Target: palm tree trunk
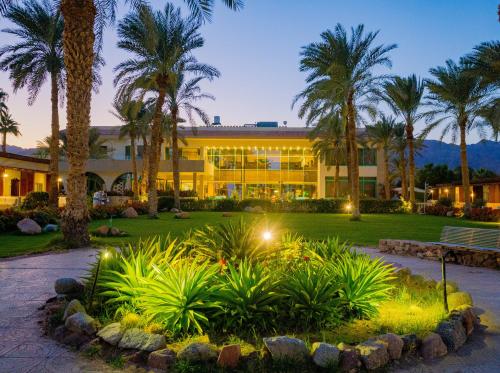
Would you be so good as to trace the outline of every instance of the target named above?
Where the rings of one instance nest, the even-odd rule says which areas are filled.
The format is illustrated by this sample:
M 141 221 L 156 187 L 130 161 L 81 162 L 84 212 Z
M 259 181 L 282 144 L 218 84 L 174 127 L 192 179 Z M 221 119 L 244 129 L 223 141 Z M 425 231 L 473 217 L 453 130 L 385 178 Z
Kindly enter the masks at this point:
M 158 155 L 160 143 L 162 132 L 161 125 L 162 127 L 162 110 L 165 99 L 165 90 L 164 85 L 159 85 L 160 87 L 155 109 L 151 132 L 151 137 L 149 153 L 148 189 L 148 214 L 150 218 L 156 218 L 158 213 L 157 184 L 157 178 L 159 167 L 159 160 Z
M 335 198 L 337 198 L 339 193 L 339 181 L 340 167 L 340 163 L 338 158 L 337 158 L 335 167 L 334 184 L 334 189 L 333 194 Z
M 401 187 L 402 191 L 401 195 L 402 197 L 405 201 L 407 200 L 407 196 L 408 188 L 407 183 L 406 162 L 405 152 L 403 149 L 400 154 L 400 163 L 401 161 L 400 167 Z
M 384 160 L 384 180 L 385 198 L 386 200 L 390 200 L 391 196 L 390 184 L 389 177 L 389 156 L 388 152 L 386 148 L 383 149 L 384 155 L 383 154 Z
M 172 122 L 172 131 L 171 135 L 172 149 L 172 162 L 174 194 L 174 207 L 180 210 L 180 183 L 179 160 L 178 138 L 177 125 L 177 110 L 173 109 L 171 112 Z
M 4 152 L 6 152 L 6 144 L 7 146 L 6 139 L 7 133 L 5 132 L 3 132 L 2 150 Z
M 63 42 L 67 89 L 67 156 L 69 167 L 67 186 L 67 200 L 66 207 L 62 215 L 61 229 L 64 236 L 65 243 L 71 247 L 80 247 L 89 245 L 90 241 L 88 231 L 89 215 L 87 205 L 87 194 L 85 170 L 89 151 L 88 137 L 89 133 L 91 97 L 93 75 L 92 73 L 94 57 L 94 26 L 96 10 L 93 0 L 61 0 L 61 9 L 64 19 L 64 27 Z
M 55 73 L 51 73 L 51 108 L 52 112 L 50 150 L 50 158 L 49 173 L 50 177 L 49 194 L 49 205 L 56 208 L 58 207 L 59 181 L 58 183 L 59 171 L 59 125 L 58 102 L 59 95 L 58 84 L 58 75 Z
M 143 160 L 141 176 L 141 193 L 147 193 L 147 175 L 148 167 L 149 161 L 148 163 L 149 152 L 147 138 L 146 134 L 142 134 L 143 146 L 143 155 L 142 160 Z
M 409 199 L 412 205 L 412 209 L 416 209 L 415 185 L 415 177 L 414 144 L 413 127 L 412 123 L 408 121 L 406 127 L 407 135 L 407 139 L 409 151 L 408 161 L 409 165 Z
M 137 178 L 138 174 L 137 169 L 136 145 L 136 138 L 135 133 L 131 133 L 130 135 L 131 145 L 131 155 L 133 180 L 132 187 L 134 199 L 138 199 L 138 182 Z
M 351 172 L 352 196 L 351 195 L 352 203 L 352 213 L 351 220 L 360 220 L 361 217 L 359 205 L 359 169 L 357 145 L 356 135 L 355 116 L 353 99 L 353 95 L 354 94 L 350 93 L 347 104 L 348 116 L 349 139 L 350 147 L 351 168 Z
M 351 151 L 350 147 L 349 126 L 349 122 L 350 121 L 346 120 L 345 130 L 346 142 L 346 164 L 347 172 L 348 190 L 352 192 L 352 184 L 351 165 Z
M 469 170 L 467 157 L 466 138 L 466 126 L 467 120 L 464 120 L 460 126 L 460 152 L 461 160 L 462 182 L 464 194 L 464 212 L 465 216 L 470 216 L 471 202 L 470 184 L 469 175 Z

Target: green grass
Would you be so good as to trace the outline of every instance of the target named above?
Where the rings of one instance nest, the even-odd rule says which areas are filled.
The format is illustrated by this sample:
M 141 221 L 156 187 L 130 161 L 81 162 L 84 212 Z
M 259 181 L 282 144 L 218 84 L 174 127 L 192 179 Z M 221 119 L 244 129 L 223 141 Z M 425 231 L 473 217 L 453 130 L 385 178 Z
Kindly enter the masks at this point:
M 267 229 L 274 231 L 289 230 L 301 234 L 310 239 L 319 239 L 336 236 L 359 245 L 376 246 L 379 240 L 384 238 L 403 239 L 409 239 L 423 241 L 438 241 L 443 226 L 447 225 L 483 228 L 495 228 L 497 223 L 474 222 L 460 219 L 444 217 L 416 215 L 390 214 L 364 214 L 361 221 L 355 222 L 349 220 L 349 216 L 344 214 L 273 213 L 264 215 L 257 215 L 246 213 L 235 213 L 233 217 L 229 218 L 222 217 L 222 212 L 193 212 L 190 219 L 183 220 L 173 219 L 173 213 L 161 213 L 158 219 L 152 220 L 144 216 L 134 219 L 114 219 L 112 225 L 128 233 L 129 237 L 111 238 L 99 238 L 96 243 L 114 245 L 152 235 L 164 235 L 169 233 L 174 236 L 179 236 L 191 229 L 198 228 L 208 223 L 215 224 L 226 222 L 230 219 L 237 219 L 241 216 L 254 224 L 261 226 L 263 231 Z M 53 248 L 61 238 L 61 233 L 48 233 L 35 236 L 26 236 L 16 233 L 0 234 L 0 257 L 5 257 L 45 251 Z M 108 219 L 91 222 L 90 229 L 92 230 L 103 224 L 109 224 Z

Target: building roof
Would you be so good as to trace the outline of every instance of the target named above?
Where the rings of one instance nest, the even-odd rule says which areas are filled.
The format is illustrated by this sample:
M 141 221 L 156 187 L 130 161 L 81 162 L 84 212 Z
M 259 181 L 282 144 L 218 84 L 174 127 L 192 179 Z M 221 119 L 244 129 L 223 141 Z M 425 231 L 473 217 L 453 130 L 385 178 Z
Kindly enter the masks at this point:
M 22 155 L 6 152 L 1 152 L 0 150 L 0 158 L 4 158 L 17 160 L 31 162 L 36 163 L 47 164 L 51 163 L 49 159 L 36 158 L 36 157 Z
M 500 184 L 500 176 L 496 177 L 480 179 L 475 179 L 471 180 L 470 185 L 474 185 L 493 184 Z M 462 181 L 456 181 L 456 182 L 440 184 L 437 184 L 436 187 L 462 186 Z

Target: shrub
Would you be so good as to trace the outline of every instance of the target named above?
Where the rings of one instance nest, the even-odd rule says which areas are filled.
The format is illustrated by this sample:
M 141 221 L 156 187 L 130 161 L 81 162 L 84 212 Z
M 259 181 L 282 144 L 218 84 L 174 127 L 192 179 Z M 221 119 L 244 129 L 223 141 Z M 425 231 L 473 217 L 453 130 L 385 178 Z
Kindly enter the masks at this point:
M 341 257 L 345 254 L 357 255 L 352 249 L 352 247 L 347 241 L 341 242 L 338 237 L 334 238 L 329 238 L 329 236 L 326 240 L 320 241 L 309 241 L 305 242 L 305 255 L 322 264 L 324 264 L 338 260 Z
M 450 310 L 456 309 L 457 308 L 461 306 L 472 306 L 473 304 L 472 298 L 470 294 L 466 292 L 455 292 L 453 293 L 448 295 L 447 299 Z
M 133 207 L 139 215 L 144 215 L 148 213 L 148 206 L 147 202 L 133 201 L 132 203 L 127 206 Z
M 162 197 L 158 197 L 158 210 L 161 211 L 168 211 L 174 207 L 174 200 L 173 196 L 160 196 Z
M 22 203 L 21 208 L 24 210 L 32 210 L 38 208 L 42 208 L 48 206 L 49 200 L 49 194 L 46 192 L 29 192 L 24 199 Z
M 216 211 L 237 211 L 238 209 L 238 201 L 234 199 L 224 199 L 220 200 L 217 200 L 213 209 Z
M 452 199 L 451 199 L 447 197 L 440 197 L 437 202 L 437 205 L 440 206 L 446 207 L 450 208 L 453 207 L 453 203 Z
M 40 209 L 33 210 L 28 213 L 27 216 L 38 223 L 41 227 L 43 227 L 48 224 L 56 224 L 59 216 L 58 215 L 58 211 L 53 209 L 44 208 L 38 208 Z
M 472 208 L 482 208 L 486 206 L 486 202 L 482 199 L 481 198 L 477 198 L 473 200 L 471 204 Z
M 122 211 L 125 209 L 121 206 L 107 205 L 100 205 L 93 207 L 89 208 L 89 215 L 92 220 L 107 219 L 108 219 L 112 217 L 121 217 L 122 213 Z
M 470 219 L 480 221 L 493 222 L 500 221 L 500 209 L 494 209 L 486 207 L 482 207 L 484 208 L 472 208 L 470 211 L 470 216 L 469 214 Z
M 396 213 L 401 212 L 402 206 L 402 202 L 399 200 L 392 200 L 370 199 L 360 199 L 360 209 L 361 213 Z

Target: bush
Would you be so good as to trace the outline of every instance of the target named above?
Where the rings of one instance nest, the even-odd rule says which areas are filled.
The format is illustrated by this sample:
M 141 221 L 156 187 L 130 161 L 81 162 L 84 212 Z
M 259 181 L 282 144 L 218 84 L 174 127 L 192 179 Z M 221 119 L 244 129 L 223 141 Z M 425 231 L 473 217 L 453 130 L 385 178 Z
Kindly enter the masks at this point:
M 170 211 L 174 206 L 174 198 L 170 196 L 160 196 L 162 197 L 158 197 L 158 211 Z
M 108 219 L 112 217 L 122 217 L 122 212 L 125 208 L 122 206 L 108 205 L 99 205 L 94 207 L 89 208 L 89 215 L 92 220 Z
M 455 293 L 449 294 L 447 298 L 450 310 L 456 309 L 457 308 L 461 306 L 472 306 L 473 304 L 472 298 L 470 294 L 466 292 L 453 292 Z
M 360 209 L 361 213 L 395 213 L 402 212 L 402 204 L 401 200 L 392 200 L 370 199 L 360 199 Z
M 500 221 L 500 209 L 494 209 L 486 207 L 482 207 L 484 208 L 473 208 L 470 210 L 470 214 L 469 216 L 471 220 L 490 222 L 493 222 Z
M 47 207 L 45 208 L 40 208 L 27 212 L 27 216 L 38 223 L 42 227 L 48 224 L 57 224 L 59 217 L 59 213 L 58 209 L 52 209 Z
M 453 202 L 450 198 L 446 197 L 440 197 L 437 202 L 437 205 L 440 206 L 445 207 L 452 208 L 453 204 Z
M 32 209 L 47 207 L 49 202 L 49 194 L 46 192 L 29 192 L 26 196 L 22 203 L 21 208 L 24 210 L 34 210 Z
M 473 200 L 471 205 L 473 209 L 474 208 L 482 208 L 486 206 L 486 202 L 482 199 L 481 198 L 477 198 Z

